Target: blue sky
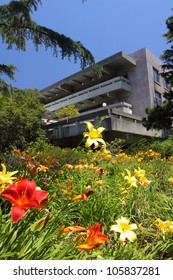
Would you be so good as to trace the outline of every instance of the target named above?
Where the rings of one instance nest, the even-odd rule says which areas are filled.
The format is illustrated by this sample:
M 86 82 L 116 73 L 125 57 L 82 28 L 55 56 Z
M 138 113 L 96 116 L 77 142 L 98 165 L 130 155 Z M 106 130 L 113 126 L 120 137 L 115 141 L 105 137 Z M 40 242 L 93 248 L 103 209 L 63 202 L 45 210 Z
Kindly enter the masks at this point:
M 82 43 L 87 48 L 91 51 L 95 58 L 96 62 L 114 54 L 117 52 L 122 51 L 129 54 L 141 48 L 146 47 L 154 54 L 159 57 L 167 47 L 166 42 L 162 35 L 167 31 L 165 21 L 172 13 L 171 9 L 173 8 L 172 0 L 87 0 L 82 5 L 82 0 L 42 0 L 42 5 L 33 15 L 33 19 L 38 23 L 54 30 Z M 51 51 L 45 51 L 43 46 L 37 53 L 31 42 L 28 42 L 26 52 L 6 49 L 6 45 L 0 40 L 1 56 L 1 63 L 8 64 L 14 64 L 19 69 L 15 76 L 15 82 L 6 79 L 6 81 L 19 88 L 35 88 L 42 89 L 80 70 L 80 63 L 75 64 L 72 57 L 70 62 L 66 59 L 62 60 L 60 54 L 58 58 L 54 57 Z M 1 5 L 9 3 L 7 0 L 0 0 Z

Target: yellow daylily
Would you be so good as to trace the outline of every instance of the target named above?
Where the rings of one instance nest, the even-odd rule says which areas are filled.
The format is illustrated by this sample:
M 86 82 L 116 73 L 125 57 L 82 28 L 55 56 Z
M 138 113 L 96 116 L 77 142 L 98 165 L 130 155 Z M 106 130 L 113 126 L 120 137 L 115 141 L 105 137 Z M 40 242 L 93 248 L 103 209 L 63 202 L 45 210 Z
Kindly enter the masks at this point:
M 171 183 L 173 183 L 173 177 L 169 177 L 171 178 L 168 178 L 168 182 Z
M 131 172 L 127 169 L 125 169 L 127 173 L 128 174 L 124 176 L 123 174 L 125 180 L 126 180 L 129 185 L 130 183 L 130 187 L 137 187 L 137 181 L 136 177 L 131 175 Z
M 134 169 L 134 173 L 135 177 L 141 179 L 139 178 L 145 176 L 146 171 L 145 170 L 140 168 L 139 166 L 138 169 Z
M 170 233 L 173 233 L 173 223 L 172 221 L 169 227 L 170 231 Z
M 87 138 L 85 145 L 87 148 L 93 145 L 91 144 L 94 144 L 94 149 L 98 148 L 100 142 L 103 146 L 106 146 L 106 144 L 104 140 L 102 138 L 102 134 L 101 134 L 105 128 L 101 127 L 97 128 L 98 129 L 94 128 L 94 126 L 89 122 L 85 122 L 89 131 L 88 132 L 84 132 L 83 134 L 84 138 L 88 137 Z
M 139 166 L 137 171 L 137 169 L 134 170 L 134 174 L 135 178 L 137 178 L 142 185 L 148 185 L 146 186 L 150 185 L 151 181 L 146 178 L 145 175 L 146 171 L 145 170 L 140 168 Z
M 160 230 L 163 235 L 164 235 L 168 232 L 172 232 L 172 226 L 173 226 L 171 221 L 167 220 L 168 221 L 163 221 L 158 218 L 156 221 L 158 224 L 157 223 L 157 228 Z
M 12 180 L 16 178 L 17 177 L 11 177 L 19 171 L 7 172 L 6 170 L 6 166 L 3 164 L 1 164 L 2 168 L 2 172 L 0 172 L 0 192 L 2 192 L 5 188 L 5 184 L 10 183 L 12 183 Z
M 134 242 L 137 238 L 136 234 L 132 231 L 136 229 L 137 229 L 137 225 L 133 223 L 129 225 L 130 221 L 124 217 L 119 218 L 121 219 L 116 220 L 117 224 L 118 225 L 112 225 L 110 229 L 110 230 L 121 233 L 119 239 L 120 243 L 124 244 L 124 243 L 127 238 L 130 242 Z
M 3 164 L 1 164 L 2 168 L 2 172 L 0 172 L 0 184 L 11 183 L 13 179 L 17 178 L 15 177 L 11 177 L 19 171 L 15 171 L 11 172 L 6 171 L 6 166 Z

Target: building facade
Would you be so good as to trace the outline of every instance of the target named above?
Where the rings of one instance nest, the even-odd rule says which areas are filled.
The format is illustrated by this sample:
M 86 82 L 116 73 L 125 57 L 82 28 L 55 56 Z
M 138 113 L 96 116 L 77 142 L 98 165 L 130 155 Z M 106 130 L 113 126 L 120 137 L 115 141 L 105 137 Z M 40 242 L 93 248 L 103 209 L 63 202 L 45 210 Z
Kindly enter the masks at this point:
M 147 131 L 141 122 L 143 117 L 146 115 L 145 108 L 155 105 L 161 105 L 163 101 L 163 94 L 166 89 L 166 85 L 164 79 L 160 76 L 161 70 L 162 62 L 146 48 L 144 48 L 128 55 L 123 52 L 119 52 L 99 62 L 98 63 L 102 74 L 99 78 L 92 68 L 88 68 L 74 74 L 54 84 L 49 86 L 41 91 L 43 96 L 42 100 L 52 119 L 46 123 L 46 128 L 49 134 L 51 134 L 55 143 L 61 146 L 75 146 L 82 137 L 82 134 L 85 129 L 85 121 L 89 121 L 95 124 L 104 116 L 104 120 L 102 124 L 105 128 L 104 137 L 106 141 L 111 141 L 118 137 L 123 138 L 130 143 L 136 141 L 142 137 L 148 136 L 162 137 L 162 131 Z M 73 103 L 78 109 L 80 113 L 78 117 L 66 118 L 59 120 L 55 117 L 55 111 Z

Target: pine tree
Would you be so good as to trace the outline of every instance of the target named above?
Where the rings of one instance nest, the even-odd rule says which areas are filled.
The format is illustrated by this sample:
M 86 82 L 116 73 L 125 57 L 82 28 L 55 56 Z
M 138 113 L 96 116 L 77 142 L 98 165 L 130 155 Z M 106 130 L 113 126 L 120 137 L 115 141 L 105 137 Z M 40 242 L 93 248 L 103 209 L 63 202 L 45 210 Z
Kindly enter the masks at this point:
M 169 30 L 163 35 L 166 39 L 169 46 L 170 44 L 170 48 L 165 50 L 162 55 L 161 58 L 163 61 L 163 65 L 162 67 L 163 71 L 160 76 L 164 77 L 164 78 L 168 88 L 167 89 L 164 94 L 164 96 L 165 100 L 161 106 L 155 106 L 152 108 L 146 108 L 147 117 L 143 119 L 143 124 L 147 129 L 148 130 L 153 128 L 158 130 L 163 129 L 169 131 L 173 126 L 173 43 L 173 16 L 170 16 L 166 21 L 167 29 Z
M 8 4 L 0 6 L 0 35 L 2 38 L 2 42 L 7 44 L 7 49 L 17 48 L 17 50 L 26 51 L 26 42 L 31 39 L 37 52 L 40 46 L 44 45 L 46 50 L 51 49 L 54 56 L 58 56 L 59 53 L 61 53 L 62 60 L 65 57 L 73 57 L 75 62 L 79 60 L 81 64 L 81 69 L 89 65 L 94 65 L 94 59 L 90 51 L 83 46 L 79 41 L 74 41 L 70 38 L 46 27 L 41 26 L 31 19 L 32 13 L 38 9 L 38 6 L 42 4 L 42 0 L 15 0 L 17 1 L 12 1 Z M 0 64 L 0 75 L 5 74 L 13 80 L 16 68 L 12 65 L 8 65 Z M 4 80 L 0 78 L 0 91 L 7 89 L 8 85 Z

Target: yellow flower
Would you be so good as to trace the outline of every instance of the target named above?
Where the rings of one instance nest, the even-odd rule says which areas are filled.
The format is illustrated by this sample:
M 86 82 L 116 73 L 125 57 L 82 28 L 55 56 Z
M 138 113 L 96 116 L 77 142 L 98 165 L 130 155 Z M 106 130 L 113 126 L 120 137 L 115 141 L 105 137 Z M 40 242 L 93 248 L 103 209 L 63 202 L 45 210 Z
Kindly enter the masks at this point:
M 101 149 L 101 154 L 110 155 L 111 155 L 111 152 L 110 151 L 106 149 L 106 146 L 102 146 L 104 147 Z
M 105 157 L 105 159 L 111 159 L 112 157 L 112 155 L 111 154 L 107 154 Z
M 0 192 L 4 190 L 4 184 L 11 183 L 13 182 L 11 181 L 17 177 L 11 177 L 19 171 L 7 172 L 6 170 L 6 166 L 3 164 L 1 164 L 2 168 L 2 172 L 0 172 L 0 185 L 3 185 L 1 186 L 0 187 Z
M 143 177 L 141 176 L 139 180 L 139 181 L 142 185 L 146 185 L 146 186 L 150 185 L 151 181 L 149 180 L 144 176 Z
M 150 185 L 151 181 L 148 180 L 145 176 L 146 171 L 145 170 L 140 168 L 139 166 L 137 171 L 137 169 L 134 169 L 134 174 L 135 176 L 142 185 Z
M 140 178 L 142 175 L 142 177 L 145 176 L 146 171 L 145 170 L 140 168 L 139 166 L 137 171 L 137 169 L 134 169 L 134 174 L 136 178 Z
M 156 221 L 158 223 L 157 226 L 159 230 L 160 230 L 163 235 L 167 234 L 166 233 L 171 231 L 172 233 L 172 225 L 171 221 L 167 220 L 168 221 L 163 221 L 158 218 Z
M 101 127 L 97 128 L 98 129 L 94 128 L 94 126 L 89 122 L 85 122 L 89 131 L 88 132 L 84 132 L 83 134 L 84 138 L 88 137 L 87 138 L 85 145 L 87 148 L 93 145 L 94 145 L 94 149 L 98 148 L 100 142 L 103 146 L 106 146 L 106 144 L 104 140 L 102 138 L 102 134 L 101 134 L 105 128 Z
M 75 166 L 75 169 L 79 171 L 80 170 L 84 168 L 84 165 L 79 164 Z
M 173 223 L 172 221 L 169 227 L 171 233 L 173 233 Z
M 133 223 L 131 224 L 129 224 L 129 220 L 124 217 L 119 218 L 121 219 L 116 220 L 117 224 L 118 225 L 112 225 L 110 229 L 113 231 L 121 233 L 120 234 L 119 240 L 123 245 L 126 239 L 127 238 L 130 242 L 134 242 L 137 238 L 136 234 L 132 231 L 136 229 L 137 229 L 137 225 Z
M 126 183 L 130 184 L 130 187 L 137 187 L 137 180 L 135 176 L 131 176 L 131 174 L 129 170 L 127 168 L 126 170 L 127 174 L 128 175 L 124 176 L 124 179 L 128 182 Z
M 168 182 L 171 183 L 173 183 L 173 177 L 169 177 L 171 178 L 168 178 Z

